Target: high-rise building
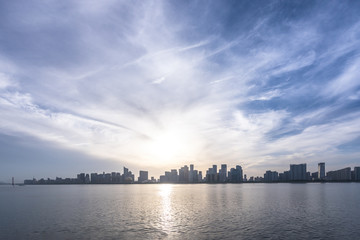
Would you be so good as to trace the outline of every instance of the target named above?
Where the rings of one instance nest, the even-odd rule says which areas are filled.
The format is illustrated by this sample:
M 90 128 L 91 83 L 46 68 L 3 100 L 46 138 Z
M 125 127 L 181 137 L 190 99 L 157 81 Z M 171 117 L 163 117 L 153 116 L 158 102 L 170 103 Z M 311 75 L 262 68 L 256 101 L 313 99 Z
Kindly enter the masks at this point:
M 77 179 L 78 183 L 82 183 L 81 184 L 85 183 L 86 179 L 85 177 L 85 173 L 81 173 L 77 175 Z
M 354 180 L 356 181 L 360 181 L 360 167 L 354 167 Z
M 122 182 L 125 183 L 130 183 L 134 182 L 134 174 L 132 174 L 132 172 L 127 169 L 129 168 L 124 167 L 123 170 L 124 168 L 124 172 L 122 176 Z
M 318 179 L 321 180 L 325 180 L 325 163 L 323 162 L 319 163 L 318 164 Z
M 290 181 L 290 171 L 284 171 L 283 173 L 279 173 L 279 181 L 281 181 L 285 182 Z
M 192 164 L 190 164 L 189 178 L 188 181 L 190 182 L 194 182 L 194 165 Z
M 291 164 L 290 167 L 290 181 L 304 181 L 308 180 L 306 168 L 306 163 L 302 163 L 304 164 Z
M 176 169 L 171 169 L 170 180 L 170 182 L 175 183 L 177 183 L 179 181 L 178 174 Z
M 91 182 L 92 184 L 99 183 L 98 176 L 98 174 L 96 173 L 92 173 L 90 174 L 91 178 Z
M 243 182 L 243 174 L 242 167 L 239 165 L 237 165 L 236 168 L 231 168 L 229 172 L 229 181 L 233 183 L 238 183 Z
M 326 179 L 329 181 L 351 181 L 351 168 L 349 167 L 346 168 L 334 171 L 331 171 L 327 172 Z
M 199 171 L 198 174 L 198 182 L 202 182 L 203 178 L 202 180 L 202 171 Z
M 85 183 L 88 184 L 90 183 L 90 178 L 89 174 L 86 174 L 85 179 Z
M 226 182 L 227 178 L 227 166 L 226 164 L 222 164 L 221 167 L 221 169 L 219 171 L 219 181 L 222 182 Z
M 212 173 L 217 174 L 217 165 L 213 165 L 213 169 L 212 167 L 213 171 L 214 172 Z
M 318 172 L 313 172 L 311 175 L 311 180 L 315 181 L 318 180 Z
M 138 182 L 141 183 L 148 181 L 148 171 L 139 171 L 139 173 Z
M 241 182 L 243 181 L 243 171 L 241 166 L 240 165 L 236 165 L 236 169 L 238 173 L 238 181 Z
M 268 170 L 264 175 L 264 181 L 267 182 L 277 182 L 279 180 L 279 176 L 277 171 L 272 171 Z
M 187 165 L 184 165 L 186 166 L 180 168 L 179 171 L 179 182 L 180 182 L 184 183 L 189 181 L 189 169 Z
M 215 165 L 213 165 L 213 168 L 209 168 L 206 173 L 206 181 L 208 182 L 215 183 L 213 182 L 218 182 L 217 166 Z

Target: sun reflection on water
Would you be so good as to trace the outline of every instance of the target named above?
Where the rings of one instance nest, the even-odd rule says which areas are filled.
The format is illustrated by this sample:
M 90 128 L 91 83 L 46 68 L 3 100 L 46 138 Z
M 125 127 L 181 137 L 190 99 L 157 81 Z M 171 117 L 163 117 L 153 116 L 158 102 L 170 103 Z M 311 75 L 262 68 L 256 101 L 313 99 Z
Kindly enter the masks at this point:
M 163 231 L 167 233 L 170 233 L 173 229 L 172 209 L 171 198 L 172 190 L 173 186 L 169 184 L 165 184 L 161 185 L 159 190 L 159 194 L 161 197 L 161 210 L 160 223 Z

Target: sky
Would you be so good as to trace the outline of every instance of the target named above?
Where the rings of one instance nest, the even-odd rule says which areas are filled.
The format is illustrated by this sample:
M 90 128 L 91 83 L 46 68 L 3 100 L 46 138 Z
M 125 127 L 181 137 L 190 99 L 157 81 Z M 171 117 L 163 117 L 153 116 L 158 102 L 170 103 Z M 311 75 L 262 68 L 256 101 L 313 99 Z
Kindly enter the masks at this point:
M 308 171 L 316 172 L 318 162 L 326 162 L 326 171 L 360 165 L 360 1 L 226 1 L 26 1 L 0 1 L 0 181 L 9 182 L 13 176 L 20 181 L 31 178 L 75 177 L 79 172 L 121 172 L 124 165 L 138 175 L 138 170 L 149 170 L 149 176 L 159 177 L 166 170 L 177 169 L 186 164 L 194 164 L 196 169 L 204 171 L 214 164 L 226 163 L 229 168 L 241 165 L 248 176 L 261 176 L 267 169 L 282 172 L 289 169 L 289 164 L 307 163 Z

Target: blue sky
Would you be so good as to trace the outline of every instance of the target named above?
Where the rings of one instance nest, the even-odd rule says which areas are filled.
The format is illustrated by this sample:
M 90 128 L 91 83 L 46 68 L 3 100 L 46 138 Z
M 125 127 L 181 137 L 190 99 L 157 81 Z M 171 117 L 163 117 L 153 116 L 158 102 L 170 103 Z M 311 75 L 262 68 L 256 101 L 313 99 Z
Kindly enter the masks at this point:
M 18 179 L 37 177 L 71 177 L 80 172 L 122 171 L 122 166 L 127 166 L 137 174 L 140 169 L 149 171 L 149 175 L 157 177 L 166 170 L 194 162 L 196 169 L 204 170 L 213 164 L 227 163 L 229 168 L 241 164 L 248 176 L 261 175 L 269 169 L 281 172 L 288 169 L 290 163 L 308 163 L 308 170 L 315 171 L 318 162 L 325 161 L 327 170 L 360 165 L 360 2 L 354 1 L 100 1 L 1 1 L 0 9 L 0 181 L 9 181 L 13 175 Z

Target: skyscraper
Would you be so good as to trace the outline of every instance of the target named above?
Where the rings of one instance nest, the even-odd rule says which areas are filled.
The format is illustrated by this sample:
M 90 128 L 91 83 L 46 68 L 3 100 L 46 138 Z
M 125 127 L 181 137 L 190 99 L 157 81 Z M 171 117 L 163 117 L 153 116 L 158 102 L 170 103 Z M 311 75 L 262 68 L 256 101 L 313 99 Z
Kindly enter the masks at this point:
M 325 164 L 323 161 L 322 163 L 318 163 L 318 179 L 320 180 L 324 180 L 325 178 Z
M 343 169 L 332 171 L 327 172 L 327 180 L 330 181 L 351 181 L 351 169 L 352 168 L 348 167 Z
M 214 174 L 217 174 L 217 165 L 213 165 L 213 169 L 212 167 Z
M 306 181 L 307 179 L 306 167 L 306 163 L 302 163 L 304 164 L 291 164 L 290 167 L 290 180 L 293 181 Z
M 148 180 L 148 171 L 140 171 L 139 173 L 138 182 L 140 183 L 144 182 Z
M 278 173 L 279 172 L 273 171 L 268 170 L 264 175 L 264 181 L 267 182 L 275 182 L 279 180 Z
M 203 178 L 202 180 L 202 171 L 199 171 L 198 174 L 198 182 L 202 182 Z
M 356 181 L 360 181 L 360 167 L 354 167 L 354 180 Z
M 236 168 L 231 168 L 229 174 L 229 181 L 233 183 L 236 183 L 243 182 L 243 176 L 242 167 L 238 165 L 237 164 Z
M 220 171 L 219 172 L 219 181 L 222 182 L 226 182 L 227 178 L 227 166 L 226 164 L 222 164 L 221 167 Z
M 189 169 L 187 165 L 184 165 L 184 167 L 181 167 L 179 170 L 179 182 L 183 183 L 185 182 L 189 182 Z
M 217 166 L 215 165 L 213 165 L 213 168 L 209 168 L 206 173 L 206 180 L 207 182 L 211 182 L 213 183 L 218 181 L 217 170 Z
M 192 164 L 190 164 L 189 178 L 189 182 L 193 182 L 194 180 L 194 165 Z

